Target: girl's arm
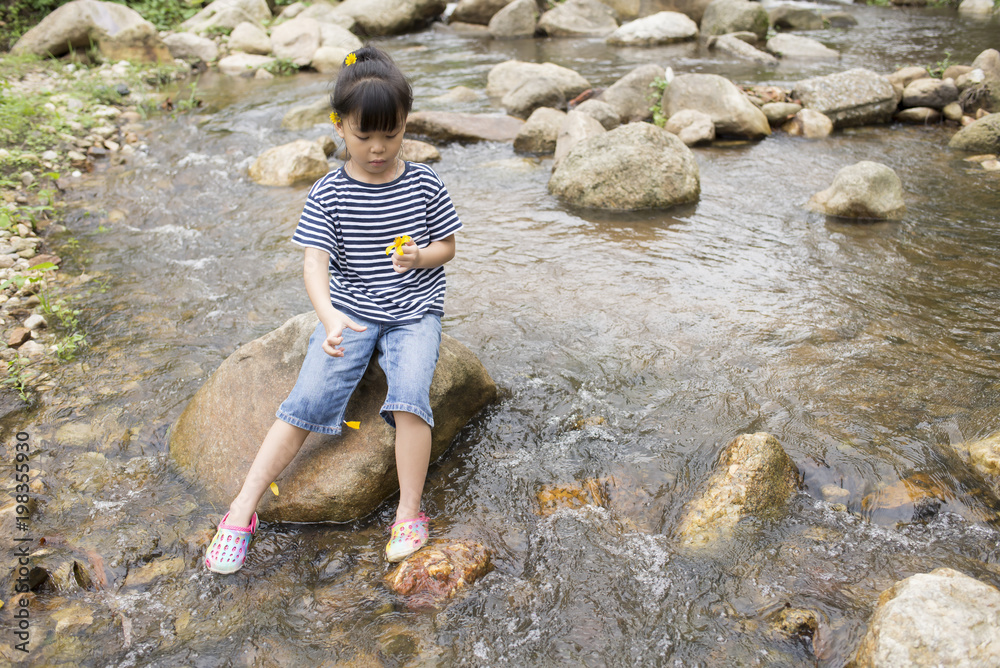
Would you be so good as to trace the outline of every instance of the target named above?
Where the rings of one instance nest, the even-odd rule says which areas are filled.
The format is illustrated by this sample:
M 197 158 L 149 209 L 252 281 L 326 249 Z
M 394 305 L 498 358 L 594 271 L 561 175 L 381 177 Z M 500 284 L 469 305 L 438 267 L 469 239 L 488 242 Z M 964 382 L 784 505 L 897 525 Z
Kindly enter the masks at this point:
M 402 248 L 404 254 L 400 255 L 394 252 L 392 256 L 393 269 L 398 273 L 404 273 L 410 269 L 419 268 L 429 269 L 441 266 L 454 258 L 456 251 L 455 235 L 453 234 L 444 239 L 432 242 L 423 248 L 419 248 L 413 241 L 407 242 Z
M 329 283 L 329 252 L 314 248 L 306 248 L 304 259 L 304 280 L 307 293 L 314 308 L 327 333 L 327 337 L 322 346 L 325 353 L 335 357 L 344 357 L 343 347 L 337 348 L 343 339 L 342 332 L 345 327 L 359 332 L 367 330 L 365 326 L 359 325 L 333 307 L 330 300 Z

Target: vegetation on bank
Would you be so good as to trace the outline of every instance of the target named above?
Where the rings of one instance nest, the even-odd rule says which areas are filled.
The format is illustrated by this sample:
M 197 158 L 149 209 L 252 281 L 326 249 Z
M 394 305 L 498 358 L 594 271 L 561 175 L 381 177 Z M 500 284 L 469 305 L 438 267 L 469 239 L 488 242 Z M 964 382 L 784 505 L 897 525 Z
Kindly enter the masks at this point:
M 35 388 L 43 387 L 49 376 L 42 370 L 45 361 L 70 360 L 87 344 L 86 324 L 64 285 L 66 279 L 58 271 L 61 256 L 73 256 L 79 265 L 86 262 L 76 256 L 77 241 L 71 237 L 53 249 L 48 247 L 47 234 L 62 229 L 63 214 L 59 195 L 66 180 L 90 170 L 102 161 L 121 162 L 142 147 L 135 124 L 153 113 L 184 111 L 198 105 L 193 83 L 190 92 L 167 98 L 163 88 L 191 73 L 187 66 L 161 66 L 126 63 L 98 63 L 98 54 L 77 53 L 61 60 L 9 55 L 0 58 L 0 335 L 0 384 L 28 402 Z

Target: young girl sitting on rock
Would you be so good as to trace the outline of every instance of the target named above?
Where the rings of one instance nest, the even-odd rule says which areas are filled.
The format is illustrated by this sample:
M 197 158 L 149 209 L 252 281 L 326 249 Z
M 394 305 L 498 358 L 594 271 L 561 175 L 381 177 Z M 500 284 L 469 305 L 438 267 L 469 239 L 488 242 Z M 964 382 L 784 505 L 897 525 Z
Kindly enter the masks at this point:
M 207 551 L 206 565 L 213 572 L 230 574 L 242 568 L 250 539 L 257 527 L 256 507 L 269 485 L 294 458 L 310 431 L 339 435 L 347 403 L 365 371 L 375 349 L 389 388 L 380 415 L 396 429 L 395 450 L 400 496 L 384 557 L 393 563 L 420 549 L 428 539 L 428 519 L 419 509 L 429 461 L 433 418 L 428 395 L 439 352 L 445 288 L 444 264 L 455 256 L 455 232 L 463 227 L 441 180 L 428 166 L 403 161 L 399 155 L 412 99 L 411 85 L 395 63 L 380 49 L 365 47 L 346 56 L 333 93 L 331 117 L 349 155 L 346 164 L 317 181 L 311 189 L 292 241 L 305 248 L 304 275 L 306 290 L 320 321 L 312 337 L 295 387 L 283 403 L 254 460 L 239 494 L 231 503 Z

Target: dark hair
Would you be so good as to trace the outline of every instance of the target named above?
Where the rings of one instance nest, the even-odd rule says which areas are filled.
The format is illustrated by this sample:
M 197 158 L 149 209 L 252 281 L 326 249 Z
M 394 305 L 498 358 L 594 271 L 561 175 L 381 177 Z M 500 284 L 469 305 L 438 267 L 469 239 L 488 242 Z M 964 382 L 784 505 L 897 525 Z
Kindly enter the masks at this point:
M 376 47 L 366 46 L 349 54 L 339 73 L 334 90 L 329 97 L 333 110 L 343 119 L 355 115 L 361 132 L 389 132 L 402 126 L 411 110 L 413 97 L 410 83 L 394 61 L 384 52 Z M 354 56 L 351 65 L 345 64 Z

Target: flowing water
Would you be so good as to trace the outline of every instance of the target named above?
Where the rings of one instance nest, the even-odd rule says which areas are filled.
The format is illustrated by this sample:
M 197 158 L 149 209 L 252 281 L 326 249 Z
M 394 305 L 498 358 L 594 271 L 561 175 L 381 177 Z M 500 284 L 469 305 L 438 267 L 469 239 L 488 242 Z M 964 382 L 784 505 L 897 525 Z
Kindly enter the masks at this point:
M 425 500 L 437 538 L 480 540 L 494 552 L 495 570 L 445 606 L 414 611 L 384 586 L 381 552 L 391 508 L 351 525 L 263 526 L 242 573 L 220 578 L 201 568 L 203 549 L 220 515 L 168 460 L 167 429 L 210 373 L 236 348 L 310 307 L 301 283 L 301 251 L 289 242 L 308 187 L 267 188 L 248 181 L 248 164 L 268 147 L 329 132 L 329 127 L 294 133 L 279 128 L 286 110 L 325 94 L 325 78 L 305 74 L 266 82 L 204 77 L 199 88 L 203 111 L 148 121 L 148 153 L 89 178 L 70 194 L 69 231 L 55 241 L 69 268 L 90 276 L 77 290 L 92 348 L 54 373 L 59 385 L 32 411 L 6 420 L 5 443 L 22 429 L 34 445 L 32 467 L 46 484 L 31 530 L 54 555 L 69 549 L 107 576 L 108 586 L 39 594 L 33 609 L 32 655 L 39 664 L 138 666 L 295 665 L 842 665 L 854 651 L 879 593 L 898 579 L 946 565 L 1000 586 L 996 501 L 949 446 L 1000 430 L 1000 189 L 996 176 L 946 149 L 953 128 L 895 125 L 847 130 L 815 143 L 779 133 L 763 141 L 696 149 L 703 191 L 698 204 L 665 212 L 602 214 L 568 208 L 545 190 L 552 160 L 522 159 L 507 144 L 448 145 L 437 165 L 465 224 L 456 259 L 448 265 L 447 331 L 476 353 L 501 388 L 501 398 L 466 428 L 429 476 Z M 1000 47 L 998 24 L 965 22 L 949 11 L 850 7 L 860 26 L 810 34 L 844 52 L 841 61 L 782 65 L 773 71 L 733 62 L 692 44 L 650 49 L 609 49 L 598 40 L 479 41 L 432 31 L 380 41 L 413 77 L 417 109 L 435 108 L 430 99 L 459 84 L 482 90 L 490 67 L 511 58 L 562 63 L 603 87 L 644 61 L 669 65 L 677 72 L 716 72 L 736 81 L 780 84 L 861 65 L 886 73 L 903 64 L 968 63 L 983 49 Z M 698 556 L 678 550 L 672 532 L 684 504 L 698 493 L 723 446 L 739 433 L 774 433 L 798 466 L 806 484 L 783 518 L 741 525 L 739 539 Z M 841 167 L 873 159 L 896 169 L 906 189 L 908 212 L 901 222 L 856 225 L 829 221 L 803 208 Z M 611 506 L 538 514 L 537 491 L 592 476 L 611 486 Z M 773 617 L 788 605 L 816 611 L 821 627 L 812 644 L 774 632 Z M 934 488 L 944 500 L 938 512 L 916 513 L 914 504 L 888 501 L 903 479 Z M 447 110 L 494 112 L 486 99 Z M 140 569 L 148 561 L 166 566 L 158 579 Z M 844 490 L 824 500 L 824 485 Z

